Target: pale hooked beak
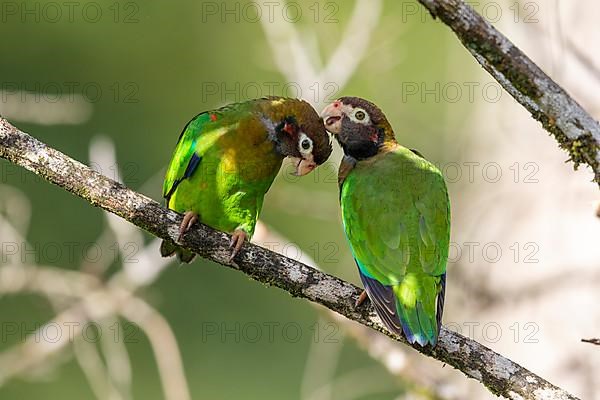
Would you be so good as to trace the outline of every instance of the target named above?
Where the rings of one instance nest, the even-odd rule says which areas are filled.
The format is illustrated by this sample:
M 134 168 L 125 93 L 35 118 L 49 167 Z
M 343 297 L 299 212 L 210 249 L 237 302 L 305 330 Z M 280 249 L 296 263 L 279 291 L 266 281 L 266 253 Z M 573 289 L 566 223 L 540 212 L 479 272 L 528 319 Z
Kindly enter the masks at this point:
M 341 130 L 341 122 L 344 110 L 347 106 L 343 104 L 340 100 L 336 100 L 324 109 L 321 114 L 321 118 L 323 119 L 326 130 L 333 134 L 339 134 Z
M 314 170 L 317 166 L 313 159 L 312 155 L 310 155 L 305 159 L 303 158 L 291 157 L 292 162 L 296 167 L 295 171 L 292 175 L 299 176 L 303 176 L 309 173 Z

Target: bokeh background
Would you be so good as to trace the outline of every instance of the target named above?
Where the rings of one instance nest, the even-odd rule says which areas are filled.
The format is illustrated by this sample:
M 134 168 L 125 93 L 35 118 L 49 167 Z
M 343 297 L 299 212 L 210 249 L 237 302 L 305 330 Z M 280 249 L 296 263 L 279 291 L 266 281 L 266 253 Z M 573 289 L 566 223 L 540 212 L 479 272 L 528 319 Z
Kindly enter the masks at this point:
M 579 339 L 600 336 L 600 255 L 597 187 L 585 167 L 576 172 L 556 143 L 478 64 L 444 25 L 432 19 L 416 1 L 317 1 L 255 3 L 248 1 L 101 1 L 86 2 L 2 1 L 0 8 L 0 113 L 24 131 L 156 200 L 161 200 L 162 177 L 181 128 L 197 113 L 236 101 L 267 95 L 301 96 L 319 108 L 341 95 L 357 95 L 375 101 L 387 114 L 402 144 L 419 150 L 442 169 L 449 185 L 453 218 L 445 323 L 585 399 L 600 399 L 600 352 Z M 451 368 L 275 288 L 263 287 L 245 276 L 201 259 L 186 267 L 159 257 L 157 240 L 14 165 L 0 159 L 0 399 L 198 399 L 202 398 L 319 399 L 494 399 L 481 385 Z M 599 116 L 600 57 L 594 48 L 600 38 L 596 20 L 600 6 L 591 0 L 577 2 L 501 0 L 471 3 L 560 83 L 593 115 Z M 255 241 L 358 284 L 358 277 L 341 228 L 337 199 L 336 170 L 341 155 L 338 148 L 328 163 L 309 176 L 295 179 L 284 166 L 266 199 Z

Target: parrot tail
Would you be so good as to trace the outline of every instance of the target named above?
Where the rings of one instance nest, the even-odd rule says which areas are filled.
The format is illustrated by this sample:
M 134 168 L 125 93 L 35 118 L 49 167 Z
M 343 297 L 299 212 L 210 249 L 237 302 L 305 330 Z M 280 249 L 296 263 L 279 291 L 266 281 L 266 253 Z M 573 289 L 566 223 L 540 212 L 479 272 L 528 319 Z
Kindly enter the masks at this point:
M 408 307 L 400 303 L 398 293 L 407 289 L 402 281 L 399 285 L 391 286 L 384 285 L 378 281 L 365 275 L 359 268 L 360 276 L 369 298 L 373 304 L 378 315 L 384 324 L 390 331 L 399 335 L 404 335 L 410 344 L 418 343 L 422 348 L 428 344 L 435 346 L 437 342 L 439 329 L 435 306 L 435 299 L 434 297 L 431 305 L 426 304 L 428 299 L 420 299 L 415 301 L 413 307 Z M 433 308 L 432 312 L 427 312 L 431 307 Z M 443 298 L 441 306 L 443 308 Z
M 181 263 L 189 263 L 195 258 L 195 254 L 192 252 L 182 248 L 178 246 L 171 241 L 163 240 L 160 247 L 160 253 L 162 257 L 169 257 L 175 254 Z
M 441 312 L 443 308 L 443 293 L 439 296 L 438 285 L 441 278 L 432 276 L 422 277 L 417 280 L 407 274 L 401 282 L 393 288 L 397 300 L 396 304 L 399 317 L 402 327 L 404 333 L 411 344 L 416 342 L 423 347 L 428 344 L 435 346 L 437 342 L 441 321 Z
M 408 341 L 412 344 L 417 343 L 422 347 L 426 346 L 427 344 L 436 345 L 438 336 L 438 332 L 435 317 L 432 318 L 425 312 L 422 301 L 417 301 L 414 307 L 410 308 L 406 307 L 402 307 L 399 302 L 397 307 L 403 331 Z

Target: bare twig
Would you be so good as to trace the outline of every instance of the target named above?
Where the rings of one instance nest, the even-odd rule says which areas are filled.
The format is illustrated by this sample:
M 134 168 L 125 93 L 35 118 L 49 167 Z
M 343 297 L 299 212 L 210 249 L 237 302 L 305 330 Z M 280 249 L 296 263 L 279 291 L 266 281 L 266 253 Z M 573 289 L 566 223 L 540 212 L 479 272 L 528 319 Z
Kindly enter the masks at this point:
M 600 345 L 600 338 L 593 338 L 591 339 L 581 339 L 582 342 L 589 343 L 596 345 Z
M 70 271 L 58 271 L 49 267 L 26 267 L 9 265 L 0 269 L 0 277 L 9 284 L 0 286 L 0 294 L 7 293 L 12 289 L 7 286 L 16 282 L 16 276 L 21 276 L 21 284 L 11 291 L 40 293 L 50 298 L 63 297 L 72 297 L 81 301 L 62 312 L 37 330 L 42 333 L 47 326 L 70 326 L 69 335 L 64 335 L 58 340 L 51 343 L 38 339 L 35 333 L 22 343 L 0 354 L 0 385 L 17 375 L 39 365 L 48 358 L 54 356 L 72 342 L 75 348 L 75 354 L 94 391 L 98 398 L 108 398 L 104 393 L 110 392 L 121 397 L 129 392 L 129 381 L 131 373 L 128 359 L 121 340 L 114 340 L 115 337 L 123 338 L 122 332 L 105 342 L 101 342 L 105 355 L 107 368 L 95 361 L 97 349 L 84 346 L 86 342 L 78 342 L 79 336 L 91 321 L 105 321 L 111 319 L 112 315 L 119 314 L 133 322 L 146 333 L 155 354 L 161 380 L 164 386 L 164 399 L 186 400 L 191 398 L 182 365 L 182 361 L 174 334 L 165 319 L 144 301 L 118 285 L 111 279 L 108 284 L 101 284 L 87 274 Z M 105 331 L 113 329 L 115 325 L 111 324 L 112 328 L 106 327 Z M 107 346 L 118 346 L 107 350 Z M 62 285 L 54 284 L 60 280 Z M 115 353 L 119 358 L 114 360 Z
M 86 342 L 82 337 L 78 337 L 73 342 L 74 354 L 80 366 L 90 385 L 92 391 L 98 400 L 107 399 L 123 400 L 122 396 L 114 386 L 109 378 L 107 369 L 105 367 L 99 352 L 94 344 Z
M 160 376 L 163 383 L 166 399 L 179 400 L 187 400 L 191 399 L 180 354 L 175 336 L 168 323 L 164 317 L 142 300 L 138 298 L 133 298 L 127 302 L 126 306 L 121 308 L 121 312 L 124 317 L 135 323 L 145 331 L 148 337 L 156 358 Z
M 369 49 L 370 38 L 372 33 L 378 25 L 383 5 L 381 0 L 356 0 L 352 14 L 343 33 L 342 38 L 324 67 L 318 70 L 316 63 L 301 36 L 296 24 L 289 23 L 280 15 L 275 15 L 271 21 L 265 14 L 261 19 L 261 23 L 278 69 L 285 77 L 288 82 L 293 82 L 299 85 L 303 94 L 310 93 L 315 84 L 321 89 L 318 98 L 306 99 L 318 106 L 331 99 L 324 98 L 331 95 L 331 89 L 335 88 L 335 94 L 344 87 Z
M 553 135 L 561 147 L 567 150 L 576 167 L 582 163 L 588 164 L 594 172 L 596 181 L 600 186 L 600 125 L 573 99 L 518 48 L 472 8 L 461 0 L 418 0 L 422 5 L 428 9 L 432 16 L 438 17 L 453 30 L 463 44 L 483 67 L 520 103 Z
M 118 315 L 129 316 L 147 336 L 154 351 L 166 399 L 182 400 L 190 398 L 179 351 L 174 334 L 162 316 L 147 305 L 144 309 L 151 312 L 127 313 L 133 307 L 142 312 L 138 304 L 147 304 L 133 296 L 133 291 L 141 285 L 149 285 L 169 263 L 167 259 L 154 259 L 158 246 L 158 238 L 145 246 L 139 229 L 107 211 L 108 226 L 99 239 L 106 247 L 110 236 L 114 236 L 120 243 L 119 249 L 124 249 L 126 243 L 135 243 L 142 249 L 135 263 L 124 262 L 123 269 L 104 282 L 95 275 L 110 264 L 109 256 L 104 256 L 96 263 L 83 262 L 83 268 L 87 265 L 96 265 L 100 267 L 87 273 L 60 269 L 41 265 L 23 264 L 23 259 L 6 255 L 10 263 L 0 268 L 0 294 L 35 293 L 44 296 L 60 313 L 31 334 L 22 342 L 2 351 L 0 355 L 0 386 L 16 376 L 26 374 L 38 367 L 59 358 L 60 353 L 72 347 L 74 355 L 97 398 L 131 399 L 131 367 L 128 354 L 123 341 L 114 338 L 124 338 L 120 323 L 116 323 Z M 26 243 L 24 235 L 19 232 L 27 232 L 27 224 L 20 220 L 29 220 L 27 206 L 24 210 L 11 210 L 11 222 L 0 215 L 0 237 L 6 239 L 11 238 L 13 243 Z M 102 325 L 102 331 L 119 330 L 113 335 L 101 335 L 100 348 L 81 340 L 82 328 L 93 322 Z M 91 157 L 92 164 L 106 171 L 108 166 L 116 166 L 113 147 L 94 152 L 96 156 L 103 153 L 105 160 Z M 61 326 L 68 323 L 69 335 L 61 335 L 61 340 L 51 343 L 40 338 L 48 327 Z M 19 204 L 27 204 L 27 198 L 19 198 Z M 15 191 L 7 197 L 18 197 L 19 193 Z M 18 233 L 15 226 L 21 226 Z M 98 354 L 101 349 L 103 357 Z
M 176 241 L 181 215 L 163 208 L 156 202 L 96 172 L 15 128 L 4 119 L 0 119 L 0 156 L 37 174 L 94 205 L 113 213 L 163 239 Z M 200 224 L 184 237 L 180 245 L 206 258 L 228 267 L 242 271 L 258 281 L 284 289 L 294 296 L 301 297 L 320 304 L 353 320 L 384 333 L 396 340 L 406 342 L 403 338 L 393 335 L 385 329 L 371 307 L 357 309 L 353 306 L 361 291 L 356 286 L 255 245 L 245 244 L 235 263 L 228 261 L 230 236 Z M 415 348 L 420 352 L 455 367 L 467 375 L 481 382 L 494 393 L 512 399 L 575 399 L 576 397 L 557 387 L 510 360 L 496 353 L 475 341 L 442 327 L 439 343 L 435 348 Z

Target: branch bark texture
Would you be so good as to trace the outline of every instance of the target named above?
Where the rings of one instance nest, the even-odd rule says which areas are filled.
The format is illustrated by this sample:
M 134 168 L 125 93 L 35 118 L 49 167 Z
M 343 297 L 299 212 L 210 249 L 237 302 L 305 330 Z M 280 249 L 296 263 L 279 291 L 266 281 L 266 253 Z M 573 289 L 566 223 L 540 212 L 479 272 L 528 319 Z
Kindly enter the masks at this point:
M 600 186 L 600 124 L 592 117 L 554 81 L 504 35 L 497 30 L 472 8 L 461 0 L 418 0 L 430 13 L 452 29 L 462 43 L 482 66 L 522 105 L 542 124 L 544 128 L 553 135 L 561 147 L 567 151 L 576 168 L 579 164 L 588 164 L 595 174 L 595 180 Z
M 166 209 L 153 200 L 130 189 L 98 173 L 81 163 L 46 145 L 14 127 L 4 119 L 0 119 L 0 156 L 37 174 L 94 205 L 117 215 L 158 237 L 173 240 L 177 238 L 181 215 Z M 361 291 L 358 287 L 296 261 L 255 245 L 246 243 L 234 262 L 228 262 L 229 251 L 229 235 L 199 224 L 186 235 L 181 243 L 184 247 L 208 259 L 228 267 L 242 271 L 254 279 L 267 285 L 274 285 L 288 292 L 295 297 L 300 297 L 322 305 L 350 319 L 379 331 L 396 340 L 406 343 L 403 338 L 395 336 L 386 330 L 370 305 L 355 308 L 354 304 Z M 495 394 L 517 400 L 577 399 L 576 397 L 557 387 L 519 365 L 473 340 L 442 327 L 439 343 L 434 349 L 416 347 L 417 351 L 446 363 L 460 370 L 468 376 L 479 381 Z

